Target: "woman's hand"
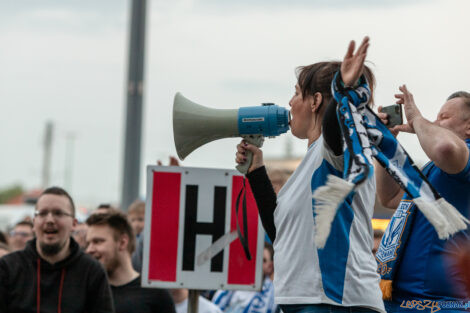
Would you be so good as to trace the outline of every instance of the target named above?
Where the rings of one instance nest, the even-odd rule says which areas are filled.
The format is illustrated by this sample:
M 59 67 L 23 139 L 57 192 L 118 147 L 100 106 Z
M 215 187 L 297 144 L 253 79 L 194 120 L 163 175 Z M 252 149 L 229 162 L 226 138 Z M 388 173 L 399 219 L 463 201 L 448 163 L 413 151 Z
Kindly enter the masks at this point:
M 360 77 L 362 75 L 364 62 L 367 55 L 367 50 L 369 46 L 369 37 L 365 36 L 363 40 L 356 53 L 354 53 L 355 47 L 355 42 L 351 40 L 346 54 L 341 65 L 341 77 L 344 84 L 348 87 L 353 87 Z
M 246 160 L 246 156 L 245 155 L 247 150 L 252 152 L 253 154 L 252 163 L 249 169 L 248 168 L 248 173 L 252 172 L 254 170 L 263 166 L 264 166 L 262 150 L 257 147 L 254 145 L 250 144 L 243 140 L 237 145 L 237 149 L 236 156 L 235 160 L 237 164 L 244 164 Z

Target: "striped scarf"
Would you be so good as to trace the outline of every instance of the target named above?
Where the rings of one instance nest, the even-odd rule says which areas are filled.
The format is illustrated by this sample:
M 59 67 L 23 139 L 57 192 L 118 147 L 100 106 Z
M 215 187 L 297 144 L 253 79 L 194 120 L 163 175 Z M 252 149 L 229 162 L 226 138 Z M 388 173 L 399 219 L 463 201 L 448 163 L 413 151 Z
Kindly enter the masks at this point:
M 344 162 L 343 179 L 330 174 L 327 179 L 326 185 L 316 189 L 313 195 L 315 202 L 315 223 L 316 227 L 315 242 L 318 248 L 323 248 L 328 238 L 333 220 L 340 205 L 361 183 L 368 179 L 372 179 L 374 170 L 372 157 L 376 159 L 411 198 L 418 208 L 434 227 L 440 239 L 445 239 L 457 232 L 467 228 L 468 220 L 463 216 L 437 192 L 420 170 L 414 163 L 405 150 L 380 119 L 367 105 L 370 99 L 371 93 L 364 75 L 359 81 L 359 86 L 354 89 L 343 87 L 339 71 L 335 76 L 332 83 L 332 92 L 337 103 L 337 115 L 344 140 L 343 150 Z

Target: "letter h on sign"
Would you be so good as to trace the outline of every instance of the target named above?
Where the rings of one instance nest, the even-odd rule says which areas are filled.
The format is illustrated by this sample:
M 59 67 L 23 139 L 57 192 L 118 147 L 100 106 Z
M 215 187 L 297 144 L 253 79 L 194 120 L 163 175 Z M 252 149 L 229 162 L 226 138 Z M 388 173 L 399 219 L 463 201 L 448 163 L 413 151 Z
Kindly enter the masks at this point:
M 183 257 L 183 265 L 182 269 L 186 271 L 194 271 L 196 247 L 196 235 L 201 234 L 212 235 L 212 243 L 224 235 L 225 229 L 225 212 L 227 187 L 214 186 L 214 201 L 213 210 L 214 218 L 212 223 L 206 222 L 197 222 L 198 185 L 187 185 L 186 189 L 185 213 L 184 232 Z M 211 259 L 211 272 L 222 272 L 223 268 L 223 250 Z
M 211 169 L 180 167 L 147 166 L 147 196 L 144 235 L 144 246 L 142 282 L 145 287 L 164 288 L 216 289 L 260 290 L 262 282 L 262 261 L 264 241 L 264 231 L 259 220 L 256 204 L 248 183 L 246 181 L 246 206 L 247 226 L 243 225 L 242 209 L 238 209 L 238 220 L 236 210 L 236 200 L 243 187 L 244 177 L 234 170 Z M 242 233 L 246 230 L 249 235 L 247 245 L 252 258 L 248 261 L 243 247 L 237 235 L 237 219 Z

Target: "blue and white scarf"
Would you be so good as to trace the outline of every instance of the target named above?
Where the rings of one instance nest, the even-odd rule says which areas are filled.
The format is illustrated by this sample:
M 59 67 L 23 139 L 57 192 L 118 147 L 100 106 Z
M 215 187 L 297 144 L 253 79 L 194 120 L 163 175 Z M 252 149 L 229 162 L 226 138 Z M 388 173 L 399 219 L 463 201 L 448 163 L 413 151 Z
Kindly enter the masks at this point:
M 371 94 L 366 80 L 363 75 L 359 82 L 359 86 L 355 89 L 343 87 L 339 71 L 335 76 L 332 83 L 332 93 L 338 104 L 337 109 L 337 114 L 344 141 L 344 164 L 343 179 L 332 175 L 328 176 L 326 185 L 319 188 L 312 194 L 315 201 L 315 223 L 316 227 L 315 242 L 318 248 L 323 248 L 330 233 L 331 225 L 337 210 L 349 194 L 353 193 L 355 189 L 367 179 L 373 178 L 373 157 L 379 162 L 409 196 L 436 230 L 440 239 L 445 239 L 457 232 L 467 228 L 468 220 L 463 216 L 436 191 L 424 175 L 416 166 L 405 150 L 373 111 L 367 106 Z
M 262 290 L 259 292 L 231 291 L 227 290 L 218 292 L 214 295 L 213 303 L 217 305 L 225 313 L 274 313 L 277 307 L 274 301 L 274 286 L 272 280 L 266 277 L 263 283 Z

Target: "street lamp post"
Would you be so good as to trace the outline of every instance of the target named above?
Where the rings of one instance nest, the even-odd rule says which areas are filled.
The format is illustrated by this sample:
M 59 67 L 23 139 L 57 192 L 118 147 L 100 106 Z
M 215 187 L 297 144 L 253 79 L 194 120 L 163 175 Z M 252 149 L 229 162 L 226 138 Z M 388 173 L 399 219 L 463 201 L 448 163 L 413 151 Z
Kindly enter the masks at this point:
M 142 121 L 144 81 L 144 61 L 145 39 L 146 17 L 146 0 L 132 0 L 129 43 L 129 52 L 128 75 L 126 88 L 127 98 L 127 106 L 125 132 L 125 138 L 124 159 L 122 183 L 122 189 L 121 208 L 126 211 L 128 207 L 139 195 L 140 171 L 141 145 Z

